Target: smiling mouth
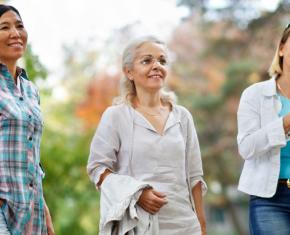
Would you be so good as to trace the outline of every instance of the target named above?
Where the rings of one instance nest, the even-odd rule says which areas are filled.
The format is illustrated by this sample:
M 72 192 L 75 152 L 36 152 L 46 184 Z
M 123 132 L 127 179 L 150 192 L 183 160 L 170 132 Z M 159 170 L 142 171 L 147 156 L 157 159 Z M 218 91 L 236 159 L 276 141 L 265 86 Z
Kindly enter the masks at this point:
M 158 75 L 152 75 L 150 76 L 149 77 L 149 78 L 156 79 L 162 79 L 162 76 Z
M 19 42 L 15 43 L 11 43 L 7 45 L 10 47 L 15 47 L 16 48 L 23 47 L 23 44 Z

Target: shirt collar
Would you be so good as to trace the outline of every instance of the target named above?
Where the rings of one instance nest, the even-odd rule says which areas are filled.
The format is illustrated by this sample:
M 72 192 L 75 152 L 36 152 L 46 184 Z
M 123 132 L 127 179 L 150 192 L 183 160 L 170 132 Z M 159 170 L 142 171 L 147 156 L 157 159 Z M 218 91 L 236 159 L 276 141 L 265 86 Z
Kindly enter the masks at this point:
M 17 70 L 18 77 L 20 78 L 20 77 L 25 79 L 28 80 L 29 80 L 26 72 L 25 69 L 22 68 L 17 66 L 16 70 Z
M 130 109 L 134 112 L 133 116 L 134 114 L 133 122 L 138 125 L 151 130 L 155 131 L 155 128 L 153 128 L 152 124 L 140 113 L 137 111 L 131 106 L 130 105 Z M 170 112 L 163 132 L 165 133 L 168 129 L 176 124 L 181 122 L 179 117 L 177 114 L 176 106 L 172 104 L 172 108 L 171 112 Z
M 272 96 L 277 95 L 276 82 L 277 76 L 273 76 L 272 78 L 265 82 L 265 85 L 263 89 L 263 94 L 266 96 Z
M 20 82 L 21 84 L 20 76 L 17 76 L 16 80 L 16 84 L 18 89 L 21 90 Z
M 23 78 L 27 80 L 29 80 L 27 76 L 27 75 L 26 71 L 22 68 L 17 66 L 16 70 L 19 77 Z M 0 64 L 0 71 L 3 72 L 9 72 L 7 66 L 1 63 Z

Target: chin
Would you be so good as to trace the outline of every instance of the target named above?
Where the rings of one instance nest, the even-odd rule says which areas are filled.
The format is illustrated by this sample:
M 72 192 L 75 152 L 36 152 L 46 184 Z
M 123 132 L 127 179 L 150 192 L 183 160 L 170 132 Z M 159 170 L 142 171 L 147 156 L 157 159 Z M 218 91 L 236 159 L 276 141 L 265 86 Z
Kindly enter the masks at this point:
M 160 91 L 164 86 L 163 85 L 161 86 L 152 86 L 148 89 L 156 91 Z
M 24 54 L 25 53 L 15 53 L 14 55 L 10 57 L 10 60 L 15 60 L 16 61 L 21 58 Z

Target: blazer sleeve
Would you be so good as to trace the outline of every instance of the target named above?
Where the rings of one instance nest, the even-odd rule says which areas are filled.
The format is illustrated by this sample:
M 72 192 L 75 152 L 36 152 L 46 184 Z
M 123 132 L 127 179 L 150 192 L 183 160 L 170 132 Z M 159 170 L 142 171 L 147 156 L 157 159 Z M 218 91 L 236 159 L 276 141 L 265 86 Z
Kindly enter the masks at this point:
M 275 118 L 264 126 L 261 125 L 261 111 L 259 95 L 259 91 L 254 87 L 250 87 L 243 92 L 240 102 L 237 115 L 238 129 L 238 134 L 237 139 L 239 152 L 243 159 L 249 159 L 255 157 L 259 157 L 265 155 L 266 152 L 271 151 L 275 147 L 283 147 L 286 143 L 286 139 L 283 126 L 283 121 L 282 117 Z
M 117 127 L 118 121 L 113 119 L 116 119 L 112 108 L 108 108 L 103 114 L 97 129 L 92 140 L 90 148 L 90 152 L 87 167 L 87 171 L 89 176 L 91 180 L 96 186 L 99 181 L 101 175 L 107 168 L 114 172 L 114 167 L 117 161 L 117 154 L 119 150 L 120 144 L 120 139 L 118 134 Z

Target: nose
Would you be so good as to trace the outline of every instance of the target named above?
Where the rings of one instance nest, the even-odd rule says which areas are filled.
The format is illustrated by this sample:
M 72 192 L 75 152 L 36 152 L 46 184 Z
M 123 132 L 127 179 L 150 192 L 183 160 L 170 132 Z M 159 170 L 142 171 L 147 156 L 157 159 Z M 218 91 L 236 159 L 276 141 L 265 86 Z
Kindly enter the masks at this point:
M 10 30 L 10 37 L 13 37 L 11 38 L 16 37 L 20 37 L 20 33 L 16 27 L 12 27 Z
M 152 67 L 153 69 L 157 69 L 161 68 L 161 64 L 159 60 L 155 59 L 154 58 Z

